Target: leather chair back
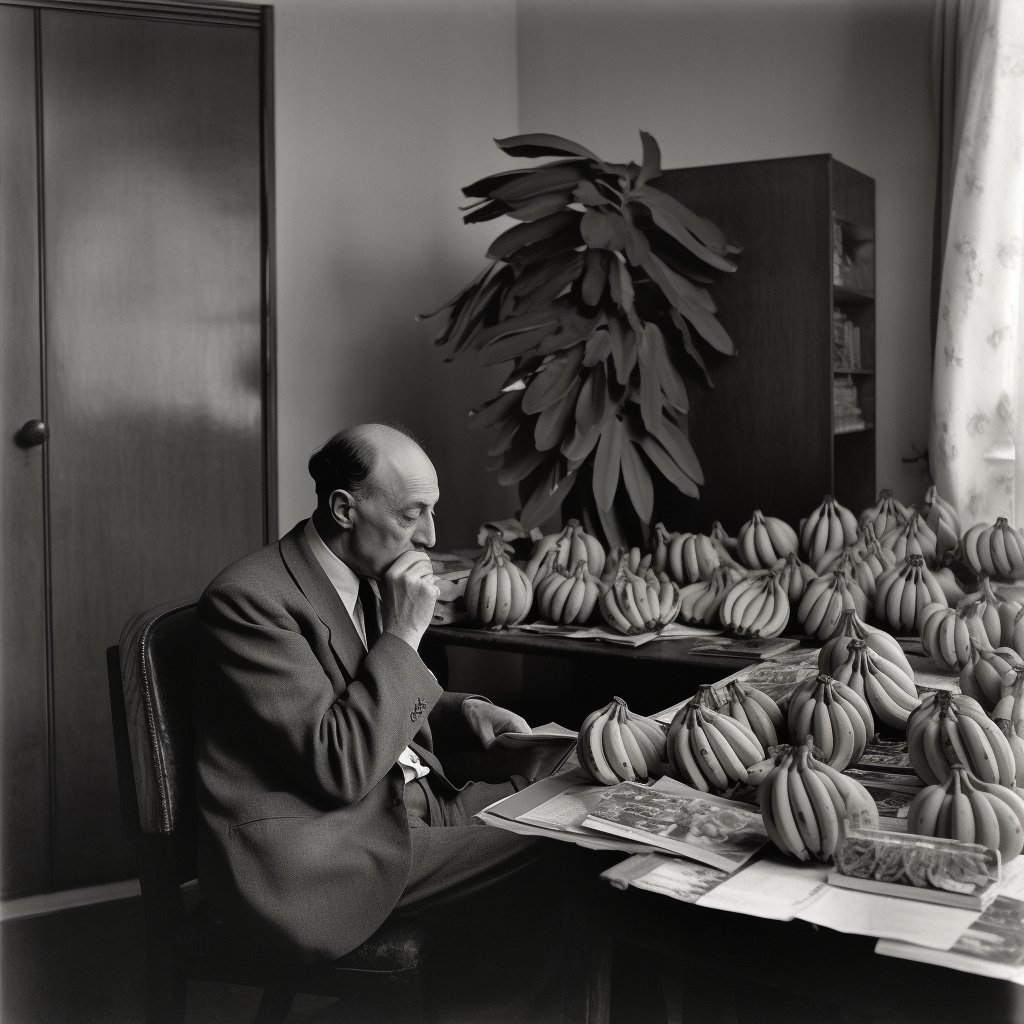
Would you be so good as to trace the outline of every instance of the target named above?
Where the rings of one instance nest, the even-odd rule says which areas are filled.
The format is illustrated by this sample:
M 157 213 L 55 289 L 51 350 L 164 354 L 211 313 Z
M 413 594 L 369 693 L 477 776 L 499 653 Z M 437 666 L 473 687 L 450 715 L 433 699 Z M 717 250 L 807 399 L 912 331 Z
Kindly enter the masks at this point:
M 194 782 L 192 716 L 192 692 L 201 669 L 202 639 L 197 620 L 195 602 L 172 603 L 141 613 L 124 627 L 118 646 L 121 683 L 134 778 L 139 827 L 144 834 L 175 835 L 182 849 L 195 849 L 196 809 Z

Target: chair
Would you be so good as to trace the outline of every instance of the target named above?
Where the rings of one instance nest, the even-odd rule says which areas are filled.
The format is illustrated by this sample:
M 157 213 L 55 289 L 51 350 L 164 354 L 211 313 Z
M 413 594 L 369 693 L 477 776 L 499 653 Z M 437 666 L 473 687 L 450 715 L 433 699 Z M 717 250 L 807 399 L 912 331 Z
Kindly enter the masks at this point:
M 403 1021 L 433 1019 L 421 985 L 426 935 L 416 919 L 393 916 L 364 944 L 340 960 L 323 964 L 290 963 L 252 950 L 230 936 L 209 905 L 200 900 L 189 910 L 182 886 L 197 876 L 197 810 L 194 792 L 190 700 L 192 682 L 198 670 L 198 629 L 194 603 L 175 603 L 147 611 L 125 626 L 118 645 L 106 650 L 117 770 L 124 823 L 136 850 L 147 942 L 147 1021 L 151 1024 L 183 1024 L 189 978 L 264 988 L 255 1023 L 278 1024 L 285 1019 L 296 993 L 341 997 L 358 985 L 389 983 L 390 990 L 403 998 Z

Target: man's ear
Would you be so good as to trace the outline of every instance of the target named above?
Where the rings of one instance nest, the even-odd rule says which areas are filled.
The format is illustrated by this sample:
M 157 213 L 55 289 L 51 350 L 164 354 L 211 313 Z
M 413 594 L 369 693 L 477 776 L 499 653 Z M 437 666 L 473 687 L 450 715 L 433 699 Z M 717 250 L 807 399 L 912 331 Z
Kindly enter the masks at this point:
M 330 512 L 335 523 L 342 529 L 350 529 L 354 526 L 355 500 L 350 491 L 339 489 L 331 493 L 329 501 Z

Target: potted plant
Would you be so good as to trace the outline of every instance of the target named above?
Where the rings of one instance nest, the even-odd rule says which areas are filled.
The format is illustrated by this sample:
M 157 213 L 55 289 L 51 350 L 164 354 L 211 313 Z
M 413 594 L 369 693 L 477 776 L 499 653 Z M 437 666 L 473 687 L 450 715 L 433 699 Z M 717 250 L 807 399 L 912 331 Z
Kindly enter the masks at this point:
M 660 151 L 652 135 L 641 131 L 642 163 L 610 164 L 571 140 L 542 133 L 495 140 L 500 149 L 513 157 L 556 159 L 490 175 L 465 187 L 467 224 L 506 216 L 518 222 L 496 237 L 485 254 L 490 262 L 481 274 L 441 309 L 425 316 L 446 315 L 435 343 L 448 349 L 448 361 L 471 350 L 483 365 L 511 364 L 501 392 L 470 413 L 470 426 L 496 429 L 491 453 L 501 484 L 519 486 L 522 524 L 528 529 L 559 513 L 575 516 L 610 545 L 639 541 L 647 531 L 654 512 L 656 484 L 696 498 L 704 478 L 687 431 L 687 382 L 698 370 L 711 386 L 698 341 L 731 355 L 735 346 L 716 316 L 716 306 L 707 288 L 718 274 L 736 271 L 735 249 L 717 227 L 650 183 L 660 175 Z

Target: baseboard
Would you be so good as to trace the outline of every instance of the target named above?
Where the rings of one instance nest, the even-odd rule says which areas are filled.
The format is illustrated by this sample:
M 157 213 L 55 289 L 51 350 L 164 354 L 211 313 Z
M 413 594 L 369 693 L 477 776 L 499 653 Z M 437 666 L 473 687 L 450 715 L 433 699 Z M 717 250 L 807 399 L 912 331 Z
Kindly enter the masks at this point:
M 141 894 L 137 878 L 123 881 L 16 898 L 0 901 L 0 922 L 48 914 L 79 907 L 137 897 Z

